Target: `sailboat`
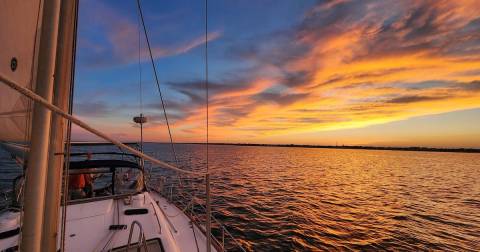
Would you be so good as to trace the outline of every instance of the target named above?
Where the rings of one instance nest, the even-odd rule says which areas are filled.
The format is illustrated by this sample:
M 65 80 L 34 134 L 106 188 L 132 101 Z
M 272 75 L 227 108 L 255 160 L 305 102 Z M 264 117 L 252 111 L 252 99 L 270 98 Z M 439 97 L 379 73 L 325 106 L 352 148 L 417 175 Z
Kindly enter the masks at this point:
M 214 219 L 211 215 L 210 173 L 185 170 L 145 154 L 142 149 L 123 143 L 94 128 L 72 115 L 72 107 L 78 1 L 46 0 L 0 0 L 0 127 L 0 146 L 10 153 L 24 171 L 13 183 L 12 199 L 8 206 L 0 211 L 0 251 L 207 251 L 225 251 L 225 235 L 238 244 L 226 229 L 220 224 L 214 224 L 221 231 L 222 239 L 211 234 Z M 173 171 L 203 178 L 205 182 L 205 216 L 203 220 L 194 216 L 193 211 L 188 211 L 189 205 L 183 208 L 164 195 L 161 188 L 145 181 L 145 162 Z M 117 152 L 72 152 L 71 131 L 72 123 L 103 139 L 122 150 Z M 142 125 L 147 120 L 142 115 L 134 120 Z M 234 250 L 244 251 L 239 244 Z

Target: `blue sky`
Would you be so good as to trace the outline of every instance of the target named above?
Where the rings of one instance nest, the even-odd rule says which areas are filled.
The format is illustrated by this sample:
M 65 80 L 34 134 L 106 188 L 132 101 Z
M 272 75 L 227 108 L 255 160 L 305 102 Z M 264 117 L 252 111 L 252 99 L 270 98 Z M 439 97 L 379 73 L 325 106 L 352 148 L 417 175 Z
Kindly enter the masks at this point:
M 479 9 L 475 8 L 475 1 L 350 1 L 346 0 L 324 1 L 209 1 L 208 30 L 210 97 L 210 128 L 212 141 L 234 142 L 331 144 L 340 140 L 345 144 L 451 146 L 480 147 L 480 135 L 467 125 L 480 122 L 480 37 L 476 31 L 480 28 Z M 82 0 L 80 6 L 74 113 L 95 126 L 123 140 L 138 139 L 138 129 L 130 119 L 142 111 L 150 118 L 146 131 L 147 141 L 166 141 L 166 130 L 143 32 L 139 33 L 139 20 L 135 1 L 104 1 Z M 205 93 L 204 82 L 205 10 L 204 1 L 155 1 L 141 0 L 160 81 L 175 139 L 182 142 L 203 141 L 205 137 Z M 91 136 L 76 129 L 75 138 L 89 140 Z M 418 132 L 418 127 L 432 130 Z M 143 109 L 139 107 L 142 93 Z

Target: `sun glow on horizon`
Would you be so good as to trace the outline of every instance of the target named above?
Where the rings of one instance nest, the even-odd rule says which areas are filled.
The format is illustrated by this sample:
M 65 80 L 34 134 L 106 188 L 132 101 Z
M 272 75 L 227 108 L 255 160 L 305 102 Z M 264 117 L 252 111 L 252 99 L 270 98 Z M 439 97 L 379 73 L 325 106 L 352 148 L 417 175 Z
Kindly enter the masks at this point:
M 209 128 L 211 141 L 222 142 L 293 143 L 331 143 L 341 131 L 350 137 L 350 143 L 373 144 L 383 142 L 399 143 L 395 145 L 464 146 L 480 147 L 480 135 L 464 125 L 480 116 L 480 7 L 478 1 L 461 1 L 322 1 L 293 7 L 292 3 L 280 1 L 277 6 L 268 8 L 259 2 L 259 9 L 246 11 L 240 16 L 227 14 L 232 7 L 213 1 L 210 6 L 212 13 L 209 38 L 210 70 Z M 84 20 L 101 10 L 109 15 L 92 18 L 92 29 L 105 30 L 107 35 L 105 40 L 92 30 L 80 30 L 80 50 L 78 54 L 82 75 L 107 76 L 101 80 L 110 90 L 117 89 L 124 98 L 109 102 L 104 101 L 119 94 L 99 94 L 98 99 L 86 88 L 93 88 L 94 77 L 77 80 L 80 91 L 74 113 L 123 139 L 137 139 L 138 131 L 129 119 L 140 112 L 138 105 L 126 105 L 138 101 L 138 94 L 122 92 L 128 88 L 135 88 L 138 71 L 135 61 L 138 38 L 135 16 L 122 15 L 130 6 L 115 7 L 111 4 L 90 2 L 84 7 Z M 205 140 L 205 84 L 203 80 L 203 40 L 198 40 L 202 30 L 201 15 L 192 13 L 187 23 L 176 22 L 176 14 L 168 19 L 167 10 L 151 2 L 146 16 L 152 23 L 160 17 L 163 22 L 152 30 L 154 51 L 159 70 L 175 140 L 181 142 L 199 142 Z M 151 118 L 144 133 L 150 141 L 166 141 L 166 130 L 152 80 L 152 73 L 147 62 L 142 64 L 146 95 L 145 114 Z M 438 118 L 444 118 L 442 130 L 435 135 L 417 131 L 403 122 L 409 122 L 413 125 L 435 128 Z M 251 22 L 261 24 L 266 13 L 272 13 L 271 24 L 240 33 L 238 29 Z M 112 73 L 107 75 L 91 67 L 93 63 L 108 71 L 123 69 L 119 76 Z M 199 20 L 192 32 L 192 36 L 181 34 L 194 20 Z M 196 7 L 178 4 L 179 13 L 191 11 Z M 451 113 L 461 115 L 461 122 L 452 121 Z M 289 15 L 290 24 L 274 18 Z M 119 86 L 115 82 L 120 79 L 130 79 Z M 388 129 L 389 125 L 397 130 L 397 136 Z M 123 38 L 121 45 L 115 45 L 119 37 Z M 78 132 L 78 138 L 89 138 Z M 100 61 L 95 59 L 99 56 L 105 57 Z M 377 129 L 374 135 L 370 129 Z

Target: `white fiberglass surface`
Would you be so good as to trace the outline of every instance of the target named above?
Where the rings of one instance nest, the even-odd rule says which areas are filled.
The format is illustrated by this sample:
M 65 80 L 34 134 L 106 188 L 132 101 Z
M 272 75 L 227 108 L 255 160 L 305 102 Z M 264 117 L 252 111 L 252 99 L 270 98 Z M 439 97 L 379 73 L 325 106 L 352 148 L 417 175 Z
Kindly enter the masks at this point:
M 179 209 L 158 194 L 145 192 L 134 196 L 120 199 L 110 199 L 69 205 L 67 209 L 67 216 L 65 238 L 65 249 L 70 252 L 83 251 L 103 251 L 127 245 L 129 233 L 133 221 L 138 221 L 141 225 L 147 240 L 159 239 L 165 251 L 197 251 L 197 247 L 200 252 L 206 251 L 206 238 L 199 228 L 192 224 L 187 216 Z M 15 236 L 8 240 L 2 240 L 0 244 L 0 250 L 15 246 L 18 242 L 19 237 Z M 139 228 L 135 226 L 132 237 L 132 243 L 137 243 L 139 235 Z M 126 210 L 138 210 L 143 209 L 143 214 L 126 215 Z M 111 225 L 126 225 L 126 229 L 116 230 L 110 230 Z M 7 221 L 7 215 L 2 214 L 1 218 Z M 14 219 L 19 215 L 18 211 L 14 216 L 9 216 Z M 60 246 L 60 236 L 59 234 L 58 247 Z M 61 226 L 61 218 L 58 225 Z M 217 251 L 213 247 L 211 251 Z

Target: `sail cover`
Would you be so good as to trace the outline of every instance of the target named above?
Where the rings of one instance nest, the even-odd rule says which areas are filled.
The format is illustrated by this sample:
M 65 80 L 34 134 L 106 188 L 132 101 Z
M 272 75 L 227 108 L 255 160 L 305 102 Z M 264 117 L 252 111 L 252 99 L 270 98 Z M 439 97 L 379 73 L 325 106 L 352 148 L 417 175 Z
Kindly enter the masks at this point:
M 34 91 L 34 84 L 33 82 L 35 74 L 36 50 L 38 38 L 37 33 L 39 29 L 38 18 L 40 7 L 40 0 L 0 0 L 0 75 Z M 21 142 L 28 141 L 27 137 L 30 130 L 29 118 L 31 113 L 31 103 L 27 98 L 10 88 L 0 81 L 0 141 L 12 141 Z

